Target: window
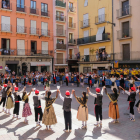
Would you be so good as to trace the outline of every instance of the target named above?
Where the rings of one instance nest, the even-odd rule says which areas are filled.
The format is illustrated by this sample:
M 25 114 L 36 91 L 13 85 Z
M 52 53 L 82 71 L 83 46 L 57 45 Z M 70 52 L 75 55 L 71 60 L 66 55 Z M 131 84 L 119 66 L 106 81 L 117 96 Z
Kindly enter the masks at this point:
M 48 12 L 48 4 L 42 3 L 41 4 L 41 12 L 49 13 Z
M 91 67 L 83 67 L 83 73 L 90 73 L 91 71 Z
M 2 8 L 9 9 L 10 9 L 10 1 L 8 0 L 2 0 Z
M 37 42 L 35 41 L 31 41 L 31 52 L 32 54 L 36 54 L 37 52 Z
M 71 17 L 69 17 L 69 27 L 72 28 L 73 26 L 73 18 Z
M 84 50 L 84 62 L 89 62 L 89 48 L 85 49 Z
M 103 40 L 103 33 L 105 33 L 105 27 L 103 26 L 104 27 L 99 27 L 96 35 L 96 41 Z
M 89 25 L 88 14 L 89 13 L 83 15 L 83 27 L 88 27 Z
M 42 54 L 48 54 L 48 42 L 46 42 L 42 41 Z
M 64 44 L 64 39 L 57 39 L 57 44 Z
M 24 8 L 24 0 L 17 0 L 17 7 L 20 8 Z
M 63 36 L 64 34 L 63 25 L 57 25 L 57 35 L 59 36 Z
M 122 16 L 129 15 L 129 1 L 128 0 L 123 2 L 122 3 Z
M 69 2 L 69 8 L 73 8 L 73 3 Z
M 64 21 L 64 12 L 56 11 L 56 20 L 60 21 Z
M 129 37 L 130 35 L 129 25 L 129 21 L 125 22 L 123 22 L 122 25 L 122 38 Z
M 56 59 L 57 63 L 58 64 L 63 64 L 63 53 L 57 53 L 57 61 Z
M 130 60 L 130 44 L 123 44 L 123 60 Z
M 24 23 L 24 19 L 17 18 L 17 33 L 24 33 L 25 31 Z
M 31 21 L 31 25 L 30 34 L 32 34 L 36 35 L 37 34 L 36 29 L 36 21 L 32 20 Z
M 10 18 L 11 17 L 3 16 L 1 18 L 1 30 L 4 31 L 10 32 L 11 31 Z
M 31 9 L 36 9 L 36 1 L 33 1 L 31 0 Z
M 100 23 L 105 21 L 105 8 L 100 8 L 102 9 L 98 9 L 98 22 Z
M 41 24 L 42 28 L 41 26 L 42 31 L 43 32 L 41 32 L 43 36 L 48 36 L 48 23 L 44 22 L 41 22 Z
M 10 53 L 10 39 L 8 39 L 2 38 L 1 42 L 2 40 L 2 48 L 1 46 L 2 50 L 1 48 L 2 54 L 3 55 L 9 55 Z
M 25 55 L 25 41 L 23 40 L 17 40 L 17 54 L 20 55 Z
M 84 7 L 88 6 L 88 0 L 85 0 Z
M 73 33 L 69 33 L 69 40 L 72 40 L 73 38 Z

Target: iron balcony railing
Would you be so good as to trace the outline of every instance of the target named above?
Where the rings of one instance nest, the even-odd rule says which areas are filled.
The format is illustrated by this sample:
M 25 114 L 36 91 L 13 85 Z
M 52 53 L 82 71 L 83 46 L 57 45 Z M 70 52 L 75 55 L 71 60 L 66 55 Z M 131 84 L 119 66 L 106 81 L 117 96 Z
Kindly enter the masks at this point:
M 124 38 L 132 37 L 132 29 L 130 28 L 126 29 L 125 29 L 117 31 L 117 39 L 126 39 Z
M 26 6 L 19 4 L 17 4 L 16 11 L 21 12 L 26 12 Z
M 104 14 L 102 15 L 98 15 L 100 16 L 95 17 L 95 24 L 98 24 L 106 22 L 106 15 Z
M 63 7 L 65 8 L 66 7 L 66 3 L 62 2 L 64 1 L 56 0 L 55 3 L 56 6 Z
M 30 14 L 40 15 L 39 14 L 39 9 L 30 7 Z
M 69 22 L 69 28 L 76 28 L 76 23 L 73 23 Z
M 69 7 L 69 12 L 76 12 L 76 7 Z
M 33 35 L 39 35 L 39 28 L 35 28 L 31 27 L 28 29 L 30 30 L 30 34 Z
M 65 36 L 66 34 L 66 30 L 60 29 L 56 29 L 56 35 L 59 36 Z
M 41 55 L 45 56 L 50 55 L 48 56 L 53 56 L 53 50 L 38 50 L 24 49 L 5 49 L 1 48 L 0 50 L 0 54 L 3 55 L 19 56 L 43 56 Z
M 71 44 L 75 44 L 76 46 L 76 39 L 73 39 L 69 38 L 68 43 Z
M 91 36 L 90 36 L 82 38 L 78 38 L 77 41 L 77 45 L 80 45 L 90 43 L 94 43 L 102 41 L 105 41 L 110 40 L 110 33 L 106 33 L 101 35 L 102 36 L 102 40 L 98 40 L 97 42 L 96 36 L 97 35 Z
M 44 36 L 50 36 L 50 30 L 42 29 L 41 30 L 41 35 Z
M 56 49 L 61 49 L 66 50 L 66 44 L 62 44 L 58 43 L 56 45 Z
M 64 22 L 66 18 L 65 16 L 60 16 L 56 15 L 56 20 L 59 21 L 63 21 Z
M 117 12 L 117 18 L 122 18 L 120 17 L 131 15 L 132 14 L 131 10 L 132 12 L 132 6 L 125 6 L 125 8 L 118 9 Z
M 9 2 L 11 1 L 1 1 L 1 8 L 3 9 L 12 10 L 12 3 Z
M 68 60 L 78 60 L 77 56 L 75 55 L 73 55 L 69 54 L 68 56 Z
M 54 59 L 54 64 L 67 64 L 68 63 L 67 59 L 55 58 Z
M 0 31 L 3 32 L 12 32 L 12 26 L 13 25 L 7 24 L 2 23 L 1 25 L 0 23 Z
M 46 11 L 41 11 L 41 16 L 51 17 L 50 16 L 50 12 L 48 11 L 44 12 Z
M 81 28 L 91 27 L 90 26 L 90 19 L 86 19 L 86 20 L 81 21 Z
M 27 27 L 21 26 L 17 26 L 17 31 L 16 29 L 17 33 L 27 33 Z

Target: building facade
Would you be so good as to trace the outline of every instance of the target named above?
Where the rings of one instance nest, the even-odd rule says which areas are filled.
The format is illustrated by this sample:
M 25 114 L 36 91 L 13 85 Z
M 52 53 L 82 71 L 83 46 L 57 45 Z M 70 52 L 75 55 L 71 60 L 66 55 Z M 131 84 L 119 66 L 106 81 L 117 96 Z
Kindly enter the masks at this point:
M 76 28 L 77 18 L 77 1 L 73 0 L 53 0 L 53 17 L 54 23 L 53 21 L 54 37 L 54 70 L 61 72 L 71 71 L 72 69 L 72 63 L 74 63 L 74 70 L 76 67 L 76 69 L 78 68 L 76 59 L 75 55 L 78 51 L 76 44 L 76 36 L 78 28 Z
M 4 69 L 5 65 L 8 65 L 9 69 L 14 70 L 17 74 L 20 70 L 23 74 L 27 71 L 37 71 L 35 70 L 44 71 L 49 71 L 51 72 L 53 68 L 53 64 L 52 60 L 54 54 L 53 41 L 53 2 L 49 0 L 34 1 L 32 0 L 0 0 L 1 4 L 0 5 L 0 44 L 1 45 L 0 52 L 0 60 L 1 68 L 2 72 L 6 71 Z
M 119 67 L 126 68 L 134 68 L 139 67 L 140 69 L 140 65 L 139 44 L 140 44 L 139 33 L 140 30 L 139 25 L 140 18 L 137 16 L 138 14 L 139 9 L 140 1 L 125 0 L 115 0 L 117 1 L 113 1 L 113 22 L 117 24 L 116 25 L 114 28 L 114 60 L 118 60 L 119 62 Z
M 77 40 L 77 45 L 78 43 L 80 53 L 79 68 L 79 72 L 83 72 L 85 73 L 93 71 L 99 69 L 110 69 L 112 66 L 111 61 L 110 61 L 112 56 L 113 50 L 112 33 L 112 29 L 113 25 L 109 23 L 112 23 L 112 0 L 78 0 L 78 6 L 79 26 L 79 36 Z

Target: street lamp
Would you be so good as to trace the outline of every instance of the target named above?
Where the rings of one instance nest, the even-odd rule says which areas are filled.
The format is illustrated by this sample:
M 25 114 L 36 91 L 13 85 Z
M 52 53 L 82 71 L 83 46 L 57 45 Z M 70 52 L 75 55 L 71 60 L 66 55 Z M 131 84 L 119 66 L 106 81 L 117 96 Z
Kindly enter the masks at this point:
M 114 26 L 117 24 L 107 21 L 106 23 L 111 24 Z

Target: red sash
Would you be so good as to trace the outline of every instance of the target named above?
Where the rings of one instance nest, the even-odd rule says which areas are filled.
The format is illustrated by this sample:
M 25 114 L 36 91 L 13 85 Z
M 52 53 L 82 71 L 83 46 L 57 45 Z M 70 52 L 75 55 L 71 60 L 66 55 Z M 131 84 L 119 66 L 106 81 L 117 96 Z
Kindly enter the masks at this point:
M 55 81 L 56 84 L 56 77 L 54 77 Z
M 19 101 L 15 101 L 15 103 L 19 103 Z
M 67 76 L 66 78 L 69 83 L 69 78 Z
M 92 80 L 90 80 L 90 86 L 92 84 Z
M 41 106 L 37 107 L 40 108 L 41 108 Z

